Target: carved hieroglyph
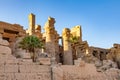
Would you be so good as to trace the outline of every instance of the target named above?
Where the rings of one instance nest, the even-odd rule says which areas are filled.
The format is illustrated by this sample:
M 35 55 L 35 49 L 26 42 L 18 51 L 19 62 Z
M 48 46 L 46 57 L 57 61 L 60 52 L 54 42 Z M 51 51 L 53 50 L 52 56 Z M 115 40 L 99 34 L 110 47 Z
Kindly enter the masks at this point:
M 70 29 L 66 28 L 64 28 L 62 33 L 63 43 L 64 57 L 64 64 L 68 65 L 72 65 L 73 63 L 72 50 L 70 40 L 69 42 L 70 36 Z

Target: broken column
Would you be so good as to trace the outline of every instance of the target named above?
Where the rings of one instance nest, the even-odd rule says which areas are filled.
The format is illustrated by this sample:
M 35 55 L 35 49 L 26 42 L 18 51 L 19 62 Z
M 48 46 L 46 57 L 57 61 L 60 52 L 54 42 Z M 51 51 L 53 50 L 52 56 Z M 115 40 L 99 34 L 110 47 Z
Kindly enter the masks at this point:
M 66 28 L 64 28 L 62 34 L 63 43 L 64 57 L 64 62 L 62 62 L 66 65 L 72 65 L 73 64 L 73 60 L 72 51 L 71 44 L 69 40 L 70 40 L 70 29 Z
M 33 35 L 35 32 L 35 15 L 31 13 L 32 14 L 29 14 L 28 18 L 29 16 L 29 27 L 28 31 L 29 35 Z

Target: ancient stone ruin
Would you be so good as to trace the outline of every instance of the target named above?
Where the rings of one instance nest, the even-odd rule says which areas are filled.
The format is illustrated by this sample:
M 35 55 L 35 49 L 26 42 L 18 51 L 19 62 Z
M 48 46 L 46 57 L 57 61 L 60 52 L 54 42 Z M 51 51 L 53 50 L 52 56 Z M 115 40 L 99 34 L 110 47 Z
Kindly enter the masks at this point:
M 113 47 L 108 49 L 101 48 L 92 46 L 89 46 L 88 42 L 82 40 L 82 28 L 80 25 L 74 26 L 74 27 L 70 29 L 68 28 L 64 28 L 62 32 L 62 36 L 60 36 L 55 28 L 55 18 L 49 17 L 43 28 L 44 30 L 42 33 L 42 26 L 40 25 L 36 25 L 35 20 L 35 15 L 31 13 L 28 17 L 29 21 L 29 26 L 27 30 L 24 30 L 22 25 L 16 24 L 12 24 L 0 21 L 0 80 L 120 80 L 120 44 L 113 44 Z M 19 42 L 27 35 L 33 35 L 41 39 L 45 45 L 44 49 L 40 49 L 36 50 L 37 58 L 37 62 L 32 62 L 31 56 L 29 52 L 20 48 L 19 46 Z M 62 41 L 61 43 L 58 41 Z

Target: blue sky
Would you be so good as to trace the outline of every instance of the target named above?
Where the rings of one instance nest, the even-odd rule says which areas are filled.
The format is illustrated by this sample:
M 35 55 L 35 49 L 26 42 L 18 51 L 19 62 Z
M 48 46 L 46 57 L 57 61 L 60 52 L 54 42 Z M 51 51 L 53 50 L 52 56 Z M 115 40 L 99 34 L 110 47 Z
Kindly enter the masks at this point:
M 54 17 L 56 20 L 55 27 L 59 34 L 63 33 L 62 32 L 62 29 L 66 27 L 69 28 L 70 28 L 77 25 L 81 25 L 82 27 L 83 36 L 83 40 L 87 40 L 90 46 L 102 47 L 103 48 L 108 48 L 112 47 L 112 44 L 115 43 L 120 43 L 120 0 L 0 0 L 0 21 L 4 21 L 10 23 L 17 23 L 23 26 L 24 26 L 25 29 L 28 28 L 28 14 L 30 13 L 34 13 L 36 16 L 36 24 L 40 24 L 43 28 L 44 25 L 47 20 L 48 16 Z

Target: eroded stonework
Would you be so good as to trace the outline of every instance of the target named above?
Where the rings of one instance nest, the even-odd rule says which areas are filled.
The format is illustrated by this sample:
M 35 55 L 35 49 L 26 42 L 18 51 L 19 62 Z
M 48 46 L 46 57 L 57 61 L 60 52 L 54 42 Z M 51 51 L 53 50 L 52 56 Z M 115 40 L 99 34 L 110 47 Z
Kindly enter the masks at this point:
M 9 42 L 9 46 L 13 49 L 14 42 L 16 41 L 16 37 L 20 37 L 25 35 L 26 34 L 24 29 L 22 28 L 24 27 L 18 24 L 12 24 L 4 22 L 1 22 L 0 20 L 0 33 L 1 33 L 3 37 L 1 37 Z

